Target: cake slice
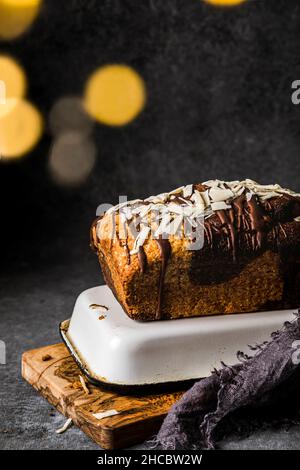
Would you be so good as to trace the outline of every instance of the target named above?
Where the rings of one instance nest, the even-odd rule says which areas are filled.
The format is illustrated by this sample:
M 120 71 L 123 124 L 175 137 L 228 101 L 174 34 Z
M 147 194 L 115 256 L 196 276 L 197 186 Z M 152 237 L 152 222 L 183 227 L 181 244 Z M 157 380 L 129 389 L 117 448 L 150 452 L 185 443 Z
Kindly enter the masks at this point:
M 219 314 L 228 314 L 289 308 L 298 308 L 300 304 L 300 195 L 276 185 L 261 185 L 251 180 L 226 182 L 217 180 L 213 180 L 202 183 L 184 186 L 168 193 L 120 204 L 110 209 L 93 223 L 91 230 L 91 244 L 98 256 L 106 282 L 131 319 L 146 321 Z

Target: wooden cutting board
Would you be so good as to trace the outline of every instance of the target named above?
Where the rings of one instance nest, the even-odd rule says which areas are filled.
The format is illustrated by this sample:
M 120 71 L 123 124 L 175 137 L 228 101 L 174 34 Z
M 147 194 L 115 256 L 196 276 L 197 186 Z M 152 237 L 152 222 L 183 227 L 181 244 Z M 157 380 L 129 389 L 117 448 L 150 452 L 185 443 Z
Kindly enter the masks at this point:
M 72 419 L 77 426 L 104 449 L 118 449 L 128 447 L 143 441 L 156 433 L 163 419 L 172 405 L 181 397 L 184 391 L 146 395 L 126 395 L 113 392 L 88 384 L 89 395 L 85 392 L 79 378 L 82 374 L 66 347 L 62 343 L 24 352 L 22 359 L 22 376 L 28 382 L 52 405 L 68 418 Z M 94 414 L 115 409 L 119 414 L 101 419 L 97 419 Z

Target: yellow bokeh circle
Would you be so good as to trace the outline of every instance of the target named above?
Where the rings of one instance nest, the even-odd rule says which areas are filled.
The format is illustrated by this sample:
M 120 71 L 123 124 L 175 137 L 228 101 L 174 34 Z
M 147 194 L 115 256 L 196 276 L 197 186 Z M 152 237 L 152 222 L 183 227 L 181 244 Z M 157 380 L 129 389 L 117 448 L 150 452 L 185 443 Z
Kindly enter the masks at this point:
M 114 126 L 120 126 L 125 125 L 135 119 L 144 107 L 146 100 L 146 94 L 144 81 L 137 72 L 127 65 L 116 64 L 114 65 L 106 65 L 96 70 L 89 79 L 86 85 L 84 96 L 84 106 L 87 112 L 95 119 L 104 124 Z
M 8 98 L 6 103 L 0 106 L 0 159 L 8 159 L 17 158 L 29 152 L 37 143 L 42 133 L 43 125 L 42 117 L 37 109 L 31 104 L 25 100 L 13 98 Z
M 207 3 L 217 6 L 235 6 L 243 3 L 247 1 L 248 0 L 203 0 Z
M 37 16 L 39 12 L 41 4 L 41 0 L 0 0 L 0 39 L 11 40 L 23 34 L 31 25 Z
M 26 77 L 24 72 L 20 65 L 14 60 L 8 56 L 0 55 L 0 81 L 4 84 L 4 88 L 5 98 L 21 98 L 25 96 L 26 90 Z

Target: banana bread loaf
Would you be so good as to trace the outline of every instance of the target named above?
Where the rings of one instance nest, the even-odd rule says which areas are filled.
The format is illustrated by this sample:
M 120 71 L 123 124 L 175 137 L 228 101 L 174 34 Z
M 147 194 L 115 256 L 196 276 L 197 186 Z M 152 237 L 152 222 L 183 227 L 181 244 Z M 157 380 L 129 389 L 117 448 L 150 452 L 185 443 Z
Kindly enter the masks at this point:
M 251 180 L 226 182 L 213 180 L 200 184 L 194 184 L 142 200 L 136 200 L 120 204 L 110 209 L 93 223 L 91 230 L 91 245 L 97 252 L 105 280 L 130 318 L 144 321 L 217 314 L 225 314 L 287 308 L 298 308 L 300 304 L 300 195 L 276 185 L 261 185 Z

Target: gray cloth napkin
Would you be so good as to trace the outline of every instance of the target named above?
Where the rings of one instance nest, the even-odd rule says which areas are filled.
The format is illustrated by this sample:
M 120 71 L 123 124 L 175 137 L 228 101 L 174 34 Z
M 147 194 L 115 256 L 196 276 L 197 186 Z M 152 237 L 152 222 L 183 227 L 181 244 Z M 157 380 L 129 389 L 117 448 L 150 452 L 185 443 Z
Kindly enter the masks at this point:
M 273 333 L 269 342 L 251 347 L 255 354 L 250 357 L 241 352 L 237 353 L 238 363 L 232 367 L 222 364 L 223 368 L 213 372 L 211 376 L 196 383 L 171 409 L 164 421 L 158 434 L 152 443 L 152 447 L 168 450 L 173 449 L 214 449 L 218 438 L 232 432 L 249 433 L 256 427 L 278 423 L 284 423 L 291 424 L 300 422 L 300 309 L 294 321 L 285 323 L 281 330 Z

